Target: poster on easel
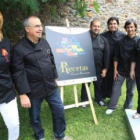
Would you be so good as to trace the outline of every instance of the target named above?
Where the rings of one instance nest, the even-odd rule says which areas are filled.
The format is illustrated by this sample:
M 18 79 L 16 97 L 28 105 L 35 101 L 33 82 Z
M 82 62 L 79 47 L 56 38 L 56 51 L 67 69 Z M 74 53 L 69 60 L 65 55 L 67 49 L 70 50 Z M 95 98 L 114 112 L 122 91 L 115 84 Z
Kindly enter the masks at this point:
M 89 82 L 96 81 L 96 74 L 95 69 L 93 52 L 91 38 L 90 34 L 89 29 L 79 28 L 56 27 L 50 26 L 45 26 L 46 38 L 51 47 L 52 51 L 54 55 L 56 65 L 58 74 L 58 85 L 61 86 L 76 84 Z

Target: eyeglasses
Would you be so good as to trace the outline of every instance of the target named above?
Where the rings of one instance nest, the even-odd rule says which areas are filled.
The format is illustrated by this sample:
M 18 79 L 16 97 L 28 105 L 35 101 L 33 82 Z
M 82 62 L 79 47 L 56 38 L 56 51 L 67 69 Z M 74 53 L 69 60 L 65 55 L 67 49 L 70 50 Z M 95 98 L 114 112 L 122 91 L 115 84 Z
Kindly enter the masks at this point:
M 34 26 L 29 26 L 27 27 L 32 27 L 37 29 L 42 27 L 43 28 L 45 27 L 42 25 L 36 25 Z

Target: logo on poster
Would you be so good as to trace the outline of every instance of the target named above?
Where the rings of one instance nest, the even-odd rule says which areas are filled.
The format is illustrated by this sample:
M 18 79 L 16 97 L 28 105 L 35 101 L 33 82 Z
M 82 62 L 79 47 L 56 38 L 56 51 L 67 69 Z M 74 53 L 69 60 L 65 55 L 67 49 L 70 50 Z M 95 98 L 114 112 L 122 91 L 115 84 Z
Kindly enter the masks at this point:
M 75 39 L 73 37 L 70 39 L 66 38 L 62 38 L 61 42 L 57 44 L 59 48 L 56 49 L 56 52 L 59 53 L 60 53 L 69 57 L 77 56 L 81 55 L 85 55 L 85 52 L 83 48 L 81 47 L 80 42 L 79 42 Z
M 79 72 L 77 73 L 88 71 L 89 70 L 88 66 L 81 66 L 73 67 L 69 67 L 68 63 L 64 61 L 62 62 L 61 63 L 60 67 L 61 73 L 67 73 L 68 74 L 72 73 L 76 73 Z

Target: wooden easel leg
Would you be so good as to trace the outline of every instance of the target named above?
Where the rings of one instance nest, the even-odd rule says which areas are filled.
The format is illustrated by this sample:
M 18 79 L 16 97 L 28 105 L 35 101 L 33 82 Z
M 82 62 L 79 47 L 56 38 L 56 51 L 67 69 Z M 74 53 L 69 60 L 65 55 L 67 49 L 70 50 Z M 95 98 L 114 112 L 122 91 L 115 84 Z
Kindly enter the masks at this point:
M 91 108 L 92 113 L 95 124 L 98 124 L 97 118 L 95 112 L 93 104 L 90 93 L 89 88 L 87 83 L 85 83 L 85 85 L 88 97 L 90 106 Z
M 61 99 L 63 103 L 64 101 L 64 86 L 61 86 L 60 89 Z
M 74 90 L 75 102 L 76 107 L 78 107 L 78 101 L 77 88 L 75 84 L 74 86 Z

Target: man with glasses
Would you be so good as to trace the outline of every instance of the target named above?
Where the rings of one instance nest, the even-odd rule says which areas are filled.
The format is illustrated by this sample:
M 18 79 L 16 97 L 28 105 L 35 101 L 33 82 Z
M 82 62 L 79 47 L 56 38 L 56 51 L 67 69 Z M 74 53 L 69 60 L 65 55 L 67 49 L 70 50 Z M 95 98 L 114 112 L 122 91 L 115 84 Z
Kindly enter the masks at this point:
M 64 107 L 60 98 L 59 92 L 57 86 L 56 80 L 58 76 L 57 73 L 53 55 L 50 47 L 48 43 L 45 39 L 41 38 L 43 30 L 41 22 L 39 18 L 35 16 L 31 16 L 24 20 L 25 37 L 22 38 L 19 43 L 17 43 L 13 50 L 13 76 L 16 88 L 20 96 L 20 98 L 21 106 L 29 109 L 29 113 L 31 125 L 34 131 L 36 139 L 39 140 L 44 140 L 44 130 L 41 125 L 40 117 L 41 105 L 43 101 L 43 100 L 47 101 L 52 112 L 53 122 L 53 129 L 54 135 L 53 139 L 56 140 L 71 140 L 70 138 L 65 136 L 64 132 L 65 130 L 65 126 Z

